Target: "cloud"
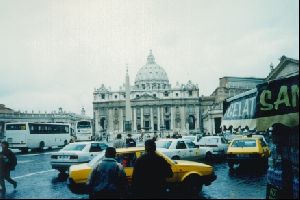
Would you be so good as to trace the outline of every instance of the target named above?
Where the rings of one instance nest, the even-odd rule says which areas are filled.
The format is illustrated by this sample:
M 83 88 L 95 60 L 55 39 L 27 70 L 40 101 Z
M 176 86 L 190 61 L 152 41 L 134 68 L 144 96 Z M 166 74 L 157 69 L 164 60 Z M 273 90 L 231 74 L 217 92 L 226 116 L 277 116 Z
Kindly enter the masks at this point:
M 277 64 L 280 56 L 285 55 L 298 59 L 299 49 L 299 2 L 295 0 L 287 1 L 267 0 L 262 2 L 257 0 L 239 1 L 234 0 L 224 1 L 181 1 L 177 0 L 153 1 L 125 1 L 121 0 L 101 1 L 66 0 L 62 1 L 54 0 L 45 1 L 31 0 L 24 2 L 9 0 L 0 2 L 0 102 L 14 109 L 33 110 L 55 110 L 62 105 L 64 109 L 79 113 L 81 106 L 87 107 L 87 113 L 92 116 L 92 95 L 93 89 L 103 83 L 116 91 L 125 81 L 125 65 L 129 64 L 130 79 L 132 84 L 139 69 L 145 64 L 149 49 L 153 50 L 157 63 L 165 69 L 172 84 L 177 82 L 184 83 L 190 80 L 199 84 L 200 94 L 210 95 L 217 86 L 219 78 L 226 75 L 237 76 L 267 77 L 270 62 Z

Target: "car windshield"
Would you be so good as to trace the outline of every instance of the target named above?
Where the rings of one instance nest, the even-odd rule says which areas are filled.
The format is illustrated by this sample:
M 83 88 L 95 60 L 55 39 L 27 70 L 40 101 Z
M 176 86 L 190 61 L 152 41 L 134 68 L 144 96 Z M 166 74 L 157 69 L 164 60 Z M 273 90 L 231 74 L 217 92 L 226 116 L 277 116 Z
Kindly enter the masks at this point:
M 68 145 L 61 150 L 65 151 L 82 151 L 86 146 L 86 144 L 70 144 Z
M 102 151 L 102 152 L 92 159 L 89 163 L 90 166 L 94 168 L 94 166 L 95 168 L 97 164 L 103 159 L 105 155 L 105 151 Z
M 188 139 L 186 140 L 194 141 L 195 137 L 193 136 L 184 136 L 183 139 Z
M 157 141 L 156 143 L 156 147 L 159 148 L 169 149 L 170 145 L 171 145 L 172 141 Z
M 237 140 L 233 141 L 233 142 L 231 146 L 234 147 L 246 147 L 244 148 L 251 147 L 256 147 L 256 140 Z

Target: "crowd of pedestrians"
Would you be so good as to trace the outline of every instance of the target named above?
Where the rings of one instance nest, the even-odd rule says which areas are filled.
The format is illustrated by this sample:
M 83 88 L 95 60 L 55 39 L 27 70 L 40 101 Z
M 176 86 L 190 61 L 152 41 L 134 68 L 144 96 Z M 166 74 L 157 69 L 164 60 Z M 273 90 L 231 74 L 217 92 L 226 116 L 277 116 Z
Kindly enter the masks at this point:
M 128 186 L 128 184 L 123 166 L 116 161 L 116 151 L 115 147 L 123 147 L 125 145 L 121 142 L 122 138 L 118 135 L 117 139 L 114 143 L 114 147 L 108 147 L 106 150 L 105 157 L 92 172 L 88 181 L 88 186 L 89 194 L 91 199 L 127 198 L 146 198 L 152 199 L 163 198 L 166 194 L 166 178 L 174 176 L 171 167 L 164 158 L 157 154 L 155 141 L 153 139 L 145 141 L 145 154 L 138 158 L 134 166 L 131 187 Z M 130 136 L 126 143 L 130 145 Z

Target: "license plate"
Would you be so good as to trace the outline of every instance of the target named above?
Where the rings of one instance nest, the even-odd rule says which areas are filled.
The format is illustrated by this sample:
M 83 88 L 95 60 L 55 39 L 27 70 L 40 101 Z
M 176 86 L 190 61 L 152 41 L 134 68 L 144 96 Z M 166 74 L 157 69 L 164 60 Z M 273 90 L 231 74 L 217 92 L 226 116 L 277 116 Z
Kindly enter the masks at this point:
M 69 156 L 59 156 L 60 159 L 69 159 Z
M 249 158 L 249 155 L 247 154 L 239 154 L 238 157 L 241 158 Z

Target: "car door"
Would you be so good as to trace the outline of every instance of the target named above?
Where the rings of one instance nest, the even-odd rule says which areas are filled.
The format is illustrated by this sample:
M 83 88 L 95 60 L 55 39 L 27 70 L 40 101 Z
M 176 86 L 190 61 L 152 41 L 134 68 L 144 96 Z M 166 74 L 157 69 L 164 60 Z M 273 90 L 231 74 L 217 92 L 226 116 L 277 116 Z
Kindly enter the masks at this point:
M 103 150 L 100 145 L 99 143 L 91 143 L 90 149 L 89 152 L 90 160 L 94 158 L 96 156 L 102 151 L 103 151 Z
M 270 153 L 268 146 L 264 140 L 265 139 L 259 139 L 259 141 L 262 147 L 264 155 L 267 157 L 269 157 Z
M 200 159 L 201 155 L 200 157 L 200 149 L 198 148 L 197 147 L 194 142 L 189 141 L 185 141 L 186 145 L 188 149 L 188 158 L 186 159 L 192 160 L 196 160 Z
M 186 142 L 182 140 L 178 140 L 176 145 L 176 149 L 177 153 L 180 158 L 180 159 L 184 159 L 188 158 L 190 154 L 189 155 L 189 150 L 186 145 L 185 143 Z
M 117 154 L 116 159 L 118 163 L 122 164 L 123 167 L 126 174 L 126 178 L 127 178 L 129 185 L 132 181 L 132 176 L 135 163 L 137 159 L 137 152 L 132 152 L 128 153 L 123 153 Z

